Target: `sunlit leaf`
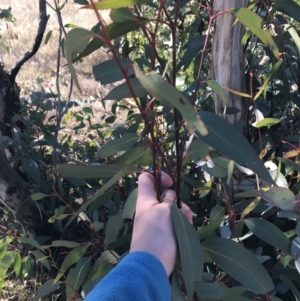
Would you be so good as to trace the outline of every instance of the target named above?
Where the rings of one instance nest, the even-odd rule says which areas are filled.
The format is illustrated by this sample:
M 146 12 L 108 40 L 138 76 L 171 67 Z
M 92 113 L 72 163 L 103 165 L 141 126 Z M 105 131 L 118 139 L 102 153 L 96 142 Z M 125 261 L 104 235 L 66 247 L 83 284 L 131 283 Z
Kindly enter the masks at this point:
M 294 193 L 290 190 L 285 188 L 279 187 L 273 187 L 268 190 L 269 191 L 258 190 L 256 191 L 257 195 L 258 195 L 271 205 L 283 210 L 292 210 L 295 206 L 295 197 Z
M 202 244 L 203 248 L 217 265 L 225 272 L 252 291 L 257 294 L 264 294 L 273 290 L 274 289 L 274 285 L 268 273 L 257 259 L 253 253 L 246 249 L 238 243 L 228 239 L 217 238 L 206 239 Z
M 225 89 L 231 92 L 232 92 L 232 93 L 245 98 L 251 98 L 251 94 L 250 96 L 249 94 L 238 91 L 225 87 L 222 88 Z
M 15 252 L 14 265 L 13 263 L 14 267 L 14 271 L 17 277 L 20 277 L 21 276 L 22 268 L 21 270 L 22 264 L 22 260 L 21 256 L 19 252 Z
M 94 5 L 95 5 L 96 9 L 98 10 L 113 9 L 117 8 L 130 6 L 137 5 L 145 4 L 151 0 L 102 0 L 98 2 L 93 3 L 95 4 L 93 5 L 89 4 L 83 7 L 83 8 L 92 9 L 94 8 Z
M 235 8 L 230 10 L 229 11 L 229 12 L 237 17 L 239 21 L 261 40 L 262 43 L 271 50 L 276 58 L 279 59 L 279 50 L 271 35 L 268 31 L 262 29 L 262 18 L 252 11 L 245 8 Z
M 264 119 L 257 122 L 255 126 L 258 128 L 265 126 L 271 126 L 280 122 L 281 120 L 282 119 L 272 118 L 264 118 Z

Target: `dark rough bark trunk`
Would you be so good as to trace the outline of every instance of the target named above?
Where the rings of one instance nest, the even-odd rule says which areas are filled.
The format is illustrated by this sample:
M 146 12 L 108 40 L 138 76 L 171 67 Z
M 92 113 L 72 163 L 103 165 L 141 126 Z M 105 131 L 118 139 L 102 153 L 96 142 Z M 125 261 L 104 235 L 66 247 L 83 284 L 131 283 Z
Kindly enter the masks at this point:
M 42 229 L 42 218 L 37 206 L 30 198 L 30 193 L 26 184 L 17 172 L 12 167 L 7 160 L 3 146 L 2 140 L 2 136 L 12 137 L 13 126 L 12 117 L 19 112 L 20 108 L 19 89 L 15 82 L 11 80 L 7 72 L 4 71 L 3 66 L 0 66 L 0 142 L 0 202 L 10 210 L 26 231 L 32 236 L 40 234 Z M 17 126 L 24 129 L 24 124 L 20 121 Z
M 16 64 L 9 74 L 4 69 L 3 65 L 0 65 L 0 201 L 11 211 L 22 226 L 32 236 L 41 234 L 45 234 L 45 228 L 42 226 L 47 223 L 36 203 L 31 200 L 29 190 L 26 184 L 17 172 L 11 166 L 7 160 L 5 151 L 3 147 L 3 143 L 2 136 L 7 136 L 12 138 L 15 125 L 21 130 L 25 128 L 23 122 L 19 120 L 14 125 L 13 120 L 13 116 L 19 113 L 21 106 L 19 96 L 20 90 L 15 81 L 17 75 L 23 64 L 36 54 L 41 44 L 48 19 L 46 8 L 46 0 L 39 0 L 39 12 L 40 20 L 39 25 L 32 49 L 26 53 Z
M 212 58 L 213 58 L 212 70 L 214 78 L 222 87 L 229 88 L 241 92 L 245 92 L 244 55 L 241 41 L 245 31 L 244 26 L 238 22 L 234 25 L 233 25 L 236 19 L 232 14 L 226 13 L 216 18 L 214 30 Z M 246 107 L 245 109 L 243 98 L 224 89 L 226 97 L 226 107 L 234 107 L 240 110 L 239 113 L 232 115 L 226 115 L 223 117 L 233 124 L 240 121 L 245 121 L 246 115 Z M 248 3 L 248 0 L 216 0 L 214 8 L 215 11 L 223 11 L 232 8 L 247 7 Z M 224 103 L 218 94 L 214 93 L 215 111 L 219 116 L 223 114 Z

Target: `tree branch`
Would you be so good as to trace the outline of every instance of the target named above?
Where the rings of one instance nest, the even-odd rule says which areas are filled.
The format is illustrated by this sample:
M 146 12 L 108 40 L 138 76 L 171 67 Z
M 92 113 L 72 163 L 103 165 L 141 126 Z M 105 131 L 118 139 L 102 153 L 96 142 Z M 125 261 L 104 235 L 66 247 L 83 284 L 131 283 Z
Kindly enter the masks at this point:
M 36 37 L 32 49 L 25 54 L 21 59 L 22 60 L 18 61 L 11 71 L 10 74 L 10 78 L 11 82 L 14 82 L 16 77 L 20 70 L 23 64 L 36 54 L 41 44 L 46 28 L 47 23 L 49 18 L 49 15 L 47 15 L 46 4 L 46 0 L 39 0 L 39 4 L 40 20 L 38 29 Z

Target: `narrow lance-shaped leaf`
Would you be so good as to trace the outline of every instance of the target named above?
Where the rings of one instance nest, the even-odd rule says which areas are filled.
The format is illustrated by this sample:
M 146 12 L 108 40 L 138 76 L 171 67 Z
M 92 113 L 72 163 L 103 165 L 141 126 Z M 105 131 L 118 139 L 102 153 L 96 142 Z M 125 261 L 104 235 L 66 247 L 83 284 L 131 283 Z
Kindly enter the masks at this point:
M 97 154 L 100 158 L 106 158 L 115 154 L 120 151 L 126 150 L 132 147 L 137 141 L 140 137 L 136 134 L 132 133 L 126 133 L 128 134 L 124 134 L 122 138 L 116 138 L 107 142 L 106 144 L 101 147 Z
M 128 174 L 128 169 L 129 167 L 127 165 L 124 167 L 110 179 L 91 197 L 88 201 L 83 204 L 80 208 L 69 220 L 64 229 L 66 229 L 71 222 L 76 218 L 79 216 L 80 212 L 82 212 L 87 208 L 103 194 L 108 189 L 117 181 L 125 175 Z
M 102 0 L 95 3 L 94 4 L 94 5 L 90 4 L 87 5 L 82 8 L 91 9 L 93 10 L 95 4 L 96 9 L 99 10 L 112 9 L 130 6 L 136 5 L 140 5 L 145 4 L 151 0 Z
M 228 239 L 218 238 L 206 239 L 202 244 L 202 246 L 214 262 L 225 272 L 252 291 L 257 294 L 264 294 L 274 289 L 274 285 L 268 273 L 258 260 L 253 253 L 246 249 L 238 243 Z
M 85 245 L 81 245 L 72 250 L 65 258 L 59 271 L 55 279 L 55 283 L 61 278 L 68 269 L 71 266 L 75 263 L 84 255 L 87 250 L 89 246 Z
M 100 81 L 102 85 L 113 83 L 120 80 L 124 79 L 123 73 L 120 69 L 118 64 L 117 64 L 116 60 L 112 59 L 113 60 L 108 60 L 101 63 L 93 67 L 93 73 L 96 79 Z M 132 65 L 133 62 L 127 59 L 120 59 L 120 63 L 121 63 L 123 69 L 126 70 L 128 66 Z M 128 76 L 132 76 L 133 72 L 131 68 L 127 73 Z
M 145 75 L 140 69 L 136 63 L 133 66 L 136 75 L 139 80 L 144 88 L 153 96 L 164 104 L 169 106 L 174 107 L 182 114 L 183 118 L 186 122 L 188 127 L 193 130 L 198 130 L 204 137 L 207 133 L 207 129 L 196 113 L 193 107 L 185 96 L 179 91 L 174 87 L 167 82 L 158 74 L 151 74 Z
M 125 22 L 117 22 L 110 24 L 106 27 L 106 30 L 111 40 L 126 34 L 129 32 L 133 31 L 141 27 L 141 24 L 146 24 L 149 20 L 145 18 L 140 17 L 136 17 L 135 20 L 129 20 Z M 100 38 L 94 38 L 86 47 L 73 61 L 74 62 L 75 62 L 86 56 L 87 56 L 96 50 L 105 45 L 104 41 L 99 39 Z M 98 34 L 102 37 L 104 37 L 102 31 Z
M 257 190 L 256 193 L 258 195 L 262 198 L 268 203 L 273 206 L 283 210 L 293 210 L 293 209 L 295 205 L 294 200 L 295 202 L 295 197 L 294 193 L 290 190 L 285 188 L 279 187 L 272 187 L 267 191 Z
M 235 8 L 228 11 L 228 12 L 236 16 L 237 16 L 238 20 L 254 34 L 258 37 L 265 46 L 270 48 L 273 53 L 278 60 L 279 58 L 279 50 L 271 35 L 268 31 L 262 29 L 262 18 L 253 12 L 245 8 Z
M 173 205 L 171 208 L 172 218 L 179 247 L 179 252 L 181 261 L 183 278 L 188 296 L 188 300 L 192 300 L 194 289 L 194 282 L 201 281 L 203 272 L 203 261 L 200 243 L 197 233 L 193 226 L 189 223 L 187 219 L 179 210 L 177 206 Z
M 265 126 L 269 126 L 268 127 L 278 123 L 282 120 L 281 119 L 273 118 L 265 118 L 259 121 L 255 124 L 255 127 L 258 128 Z
M 242 165 L 250 169 L 269 183 L 274 183 L 273 179 L 253 148 L 248 141 L 237 129 L 237 128 L 221 117 L 214 113 L 201 111 L 197 114 L 201 117 L 200 118 L 205 125 L 208 132 L 208 134 L 204 136 L 200 136 L 201 140 L 226 156 L 233 160 L 238 164 Z
M 281 230 L 269 221 L 259 218 L 250 218 L 244 220 L 245 223 L 249 229 L 251 231 L 258 237 L 269 244 L 283 251 L 288 254 L 290 254 L 291 242 Z
M 105 178 L 114 176 L 116 174 L 125 167 L 124 164 L 119 164 L 97 165 L 82 165 L 64 164 L 60 164 L 54 171 L 66 177 L 79 178 Z M 140 168 L 132 166 L 125 168 L 127 169 L 127 173 L 131 173 L 140 171 Z
M 264 98 L 266 98 L 266 93 L 268 85 L 268 84 L 270 80 L 279 69 L 281 65 L 282 61 L 278 61 L 273 67 L 271 73 L 267 79 L 261 87 L 257 93 L 254 98 L 254 100 L 257 100 L 259 96 L 260 96 L 263 91 L 264 93 Z
M 72 61 L 74 57 L 75 54 L 81 53 L 84 51 L 88 44 L 90 40 L 94 37 L 94 33 L 90 31 L 83 28 L 74 28 L 67 34 L 66 39 L 65 47 L 66 51 L 66 57 L 68 64 L 69 70 L 79 91 L 81 91 L 74 66 L 73 67 Z
M 37 301 L 55 291 L 58 289 L 61 283 L 61 282 L 54 283 L 54 280 L 52 279 L 46 282 L 40 287 L 38 288 L 38 292 L 36 296 L 31 300 L 33 301 Z
M 215 93 L 219 94 L 224 104 L 224 110 L 223 114 L 226 114 L 226 97 L 223 89 L 220 85 L 216 80 L 210 80 L 206 82 L 208 83 L 207 84 Z

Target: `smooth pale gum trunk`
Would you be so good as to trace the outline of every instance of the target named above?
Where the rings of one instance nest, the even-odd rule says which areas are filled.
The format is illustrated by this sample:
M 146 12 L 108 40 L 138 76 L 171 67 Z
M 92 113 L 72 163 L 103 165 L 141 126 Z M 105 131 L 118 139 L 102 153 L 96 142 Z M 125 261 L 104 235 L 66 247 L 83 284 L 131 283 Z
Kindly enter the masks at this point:
M 245 33 L 245 28 L 242 24 L 238 22 L 234 25 L 236 17 L 228 13 L 224 13 L 216 18 L 214 26 L 212 60 L 212 68 L 213 78 L 223 87 L 232 89 L 241 92 L 245 92 L 245 84 L 244 57 L 243 48 L 241 44 L 241 40 Z M 226 107 L 234 107 L 240 110 L 240 113 L 229 115 L 224 115 L 224 118 L 233 124 L 239 121 L 245 121 L 246 114 L 244 105 L 243 98 L 224 89 L 226 97 Z M 248 0 L 215 0 L 214 12 L 220 11 L 219 12 L 232 8 L 248 7 Z M 215 112 L 219 115 L 223 115 L 224 107 L 224 103 L 221 98 L 217 93 L 214 93 Z

